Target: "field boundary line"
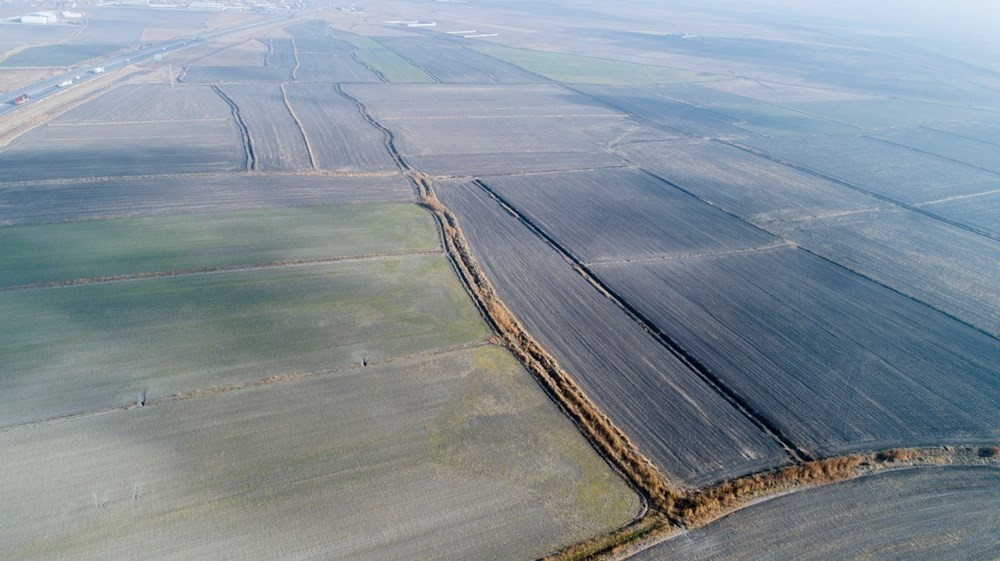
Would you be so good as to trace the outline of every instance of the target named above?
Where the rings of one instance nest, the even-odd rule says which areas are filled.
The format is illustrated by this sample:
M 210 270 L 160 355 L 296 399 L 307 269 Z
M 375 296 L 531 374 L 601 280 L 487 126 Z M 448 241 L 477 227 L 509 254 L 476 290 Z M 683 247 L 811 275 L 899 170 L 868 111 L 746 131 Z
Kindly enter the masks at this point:
M 0 190 L 13 188 L 43 186 L 68 185 L 94 183 L 110 181 L 134 181 L 166 179 L 214 178 L 231 177 L 242 177 L 246 174 L 230 171 L 228 172 L 210 172 L 176 173 L 129 175 L 81 177 L 77 178 L 62 178 L 0 182 Z M 272 171 L 257 171 L 254 176 L 265 177 L 293 177 L 297 176 L 314 177 L 347 178 L 364 178 L 401 177 L 400 171 L 353 171 L 317 170 L 313 172 L 305 171 Z
M 248 127 L 241 115 L 238 105 L 217 85 L 212 84 L 211 88 L 215 93 L 221 97 L 226 104 L 230 107 L 231 113 L 236 122 L 241 135 L 245 158 L 245 167 L 248 172 L 256 170 L 256 158 L 254 152 L 252 138 Z
M 558 252 L 586 280 L 614 303 L 655 340 L 732 407 L 782 448 L 791 460 L 799 463 L 815 459 L 810 453 L 799 446 L 782 432 L 771 420 L 756 411 L 746 399 L 717 376 L 707 367 L 664 332 L 625 299 L 606 284 L 582 262 L 481 180 L 472 182 L 503 208 L 510 213 L 543 241 Z
M 287 94 L 285 82 L 279 85 L 286 108 L 293 119 L 298 129 L 306 147 L 311 167 L 314 172 L 318 169 L 315 154 L 306 132 L 299 118 L 292 107 Z
M 967 162 L 959 160 L 933 152 L 893 141 L 882 137 L 871 135 L 863 135 L 867 138 L 901 148 L 941 159 L 960 165 L 972 168 L 993 175 L 1000 175 L 998 171 Z
M 419 352 L 372 359 L 365 358 L 362 362 L 351 364 L 336 368 L 275 374 L 237 384 L 188 390 L 153 399 L 146 399 L 145 390 L 139 390 L 136 401 L 104 409 L 79 412 L 26 422 L 0 426 L 0 434 L 17 430 L 29 430 L 36 427 L 114 413 L 155 406 L 178 401 L 211 396 L 306 379 L 340 374 L 364 368 L 394 364 L 429 357 L 494 345 L 491 340 L 478 340 L 469 342 L 434 348 Z
M 60 288 L 98 284 L 147 280 L 163 278 L 182 277 L 235 272 L 245 272 L 274 269 L 299 267 L 318 266 L 329 264 L 389 260 L 407 257 L 425 257 L 442 255 L 441 247 L 433 250 L 396 252 L 342 256 L 314 259 L 292 260 L 175 270 L 137 273 L 73 279 L 68 280 L 5 286 L 0 286 L 0 293 Z

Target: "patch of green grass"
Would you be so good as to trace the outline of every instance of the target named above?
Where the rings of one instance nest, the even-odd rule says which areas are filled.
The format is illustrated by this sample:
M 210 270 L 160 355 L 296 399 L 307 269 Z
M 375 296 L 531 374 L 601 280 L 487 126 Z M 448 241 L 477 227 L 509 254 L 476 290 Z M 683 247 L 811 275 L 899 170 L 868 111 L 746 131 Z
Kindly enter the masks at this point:
M 350 43 L 356 47 L 358 57 L 364 62 L 379 71 L 387 81 L 394 83 L 425 83 L 434 82 L 433 78 L 421 69 L 409 63 L 373 39 L 368 37 L 329 28 L 329 33 L 335 38 Z
M 0 229 L 0 246 L 3 250 L 0 286 L 53 282 L 84 278 L 255 264 L 284 261 L 321 259 L 357 255 L 432 250 L 439 246 L 431 215 L 412 204 L 363 204 L 108 220 L 8 227 Z
M 339 368 L 442 347 L 484 339 L 490 333 L 443 256 L 414 256 L 401 258 L 93 284 L 51 289 L 31 289 L 0 293 L 0 356 L 4 357 L 0 367 L 0 425 L 117 406 L 135 401 L 138 389 L 147 388 L 152 399 L 201 388 L 245 383 L 273 375 Z
M 678 69 L 561 53 L 513 48 L 496 45 L 482 45 L 474 48 L 481 52 L 560 82 L 608 85 L 636 85 L 702 82 L 717 79 L 714 75 Z

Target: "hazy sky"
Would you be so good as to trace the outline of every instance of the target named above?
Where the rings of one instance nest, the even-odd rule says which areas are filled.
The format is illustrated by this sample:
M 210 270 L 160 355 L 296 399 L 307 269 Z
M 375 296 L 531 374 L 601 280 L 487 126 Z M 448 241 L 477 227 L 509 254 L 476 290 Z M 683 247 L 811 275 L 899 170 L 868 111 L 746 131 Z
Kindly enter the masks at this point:
M 760 6 L 772 6 L 789 11 L 863 21 L 870 23 L 887 24 L 913 25 L 930 30 L 937 29 L 953 31 L 969 26 L 1000 32 L 1000 1 L 995 0 L 774 0 L 751 0 Z

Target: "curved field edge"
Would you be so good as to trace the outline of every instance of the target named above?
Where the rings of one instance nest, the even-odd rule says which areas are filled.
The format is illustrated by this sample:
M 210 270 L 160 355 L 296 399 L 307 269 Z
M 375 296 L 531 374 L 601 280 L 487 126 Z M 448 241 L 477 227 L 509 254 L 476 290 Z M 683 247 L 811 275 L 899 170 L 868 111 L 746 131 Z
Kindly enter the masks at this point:
M 753 504 L 785 494 L 856 479 L 877 473 L 908 468 L 954 466 L 1000 466 L 1000 446 L 964 447 L 945 446 L 924 448 L 896 448 L 822 459 L 747 475 L 698 490 L 678 499 L 675 503 L 677 509 L 671 517 L 655 512 L 649 512 L 626 527 L 575 545 L 543 559 L 547 561 L 622 560 L 667 540 L 682 529 L 691 530 L 702 527 Z

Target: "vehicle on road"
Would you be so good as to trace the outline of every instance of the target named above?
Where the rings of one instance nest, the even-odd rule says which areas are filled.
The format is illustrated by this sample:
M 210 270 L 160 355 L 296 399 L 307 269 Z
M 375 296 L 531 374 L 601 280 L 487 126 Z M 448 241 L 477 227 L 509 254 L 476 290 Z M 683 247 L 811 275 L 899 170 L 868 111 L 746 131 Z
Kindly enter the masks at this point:
M 92 73 L 97 74 L 103 73 L 105 71 L 104 67 L 100 66 L 99 66 L 92 69 Z
M 13 104 L 18 105 L 25 103 L 30 100 L 30 96 L 27 93 L 16 96 L 12 101 Z
M 66 79 L 59 83 L 57 87 L 61 87 L 60 88 L 69 86 L 73 84 L 73 79 Z

